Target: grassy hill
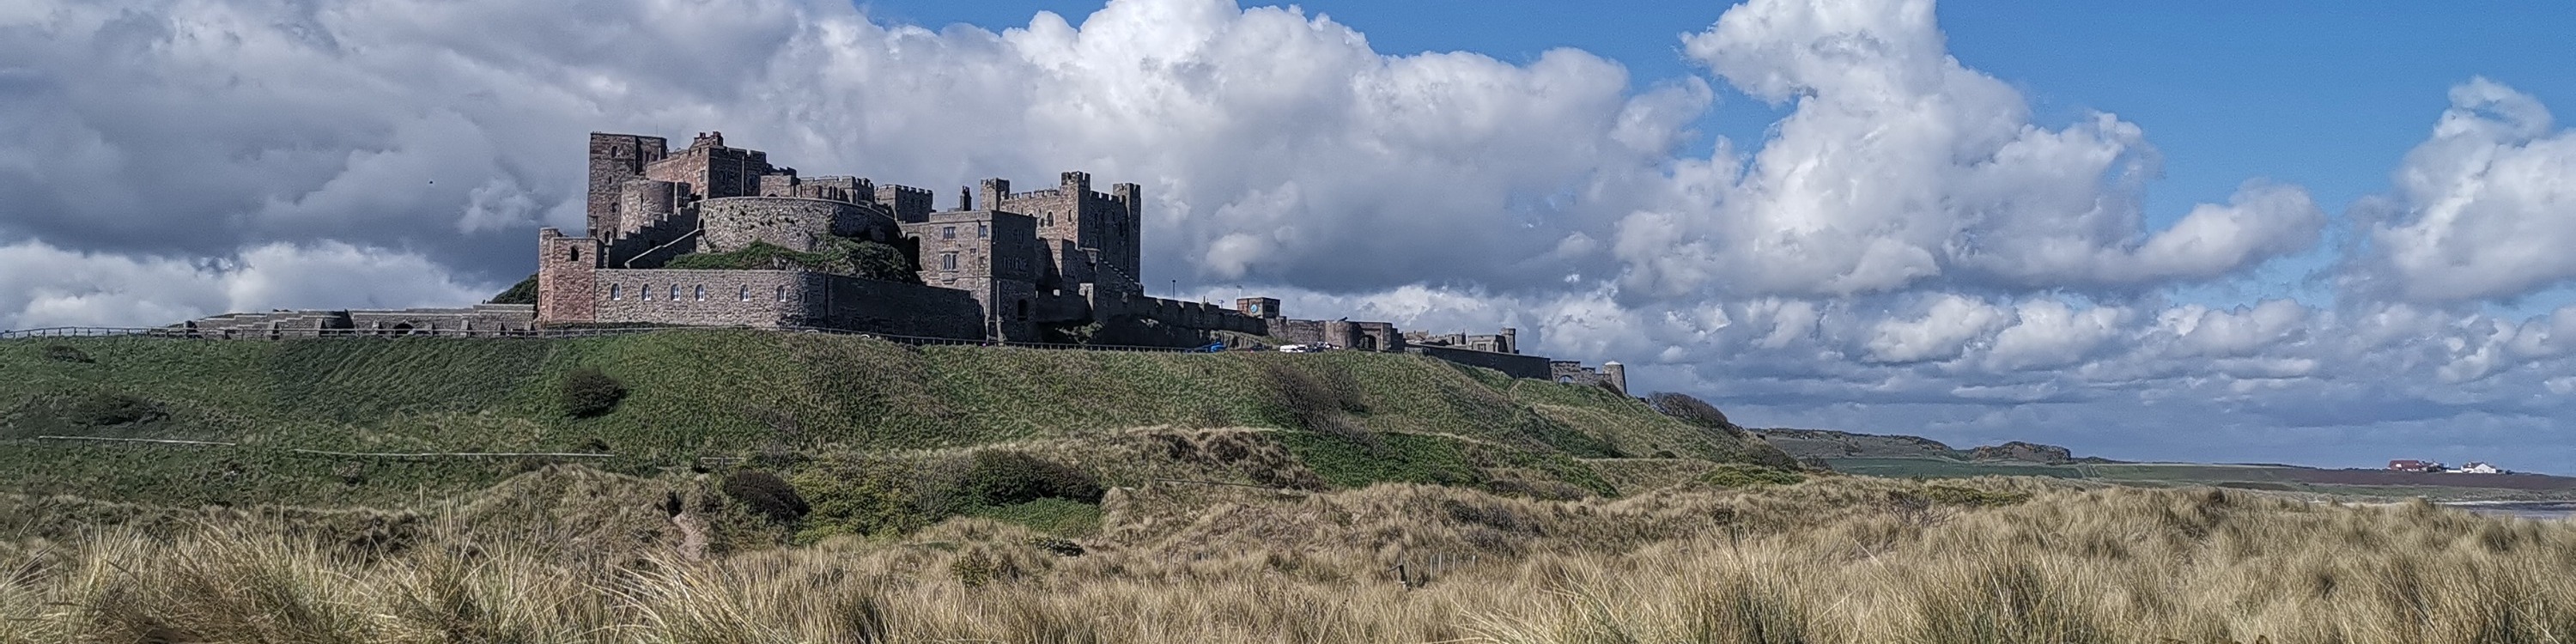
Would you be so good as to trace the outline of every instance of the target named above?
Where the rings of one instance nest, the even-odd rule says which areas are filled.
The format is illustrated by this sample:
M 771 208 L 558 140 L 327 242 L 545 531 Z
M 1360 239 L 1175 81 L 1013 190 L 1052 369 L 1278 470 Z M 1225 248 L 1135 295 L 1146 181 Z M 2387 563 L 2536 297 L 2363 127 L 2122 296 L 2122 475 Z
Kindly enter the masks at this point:
M 830 461 L 1013 445 L 1053 452 L 1139 428 L 1245 428 L 1255 444 L 1285 449 L 1312 479 L 1343 487 L 1390 480 L 1501 488 L 1538 482 L 1613 493 L 1583 459 L 1658 456 L 1734 462 L 1768 446 L 1671 420 L 1626 397 L 1598 388 L 1525 380 L 1413 356 L 1365 353 L 1129 353 L 977 347 L 915 347 L 844 336 L 728 330 L 676 330 L 579 339 L 371 339 L 219 341 L 131 338 L 0 341 L 0 490 L 137 502 L 389 507 L 446 498 L 565 458 L 404 458 L 306 453 L 561 452 L 614 454 L 579 463 L 641 477 L 749 461 L 792 472 L 828 466 Z M 577 368 L 597 368 L 630 392 L 612 411 L 595 417 L 571 418 L 560 400 L 561 380 Z M 48 434 L 229 442 L 235 446 L 189 446 L 38 439 Z M 1092 472 L 1113 485 L 1157 466 L 1132 460 L 1088 462 Z

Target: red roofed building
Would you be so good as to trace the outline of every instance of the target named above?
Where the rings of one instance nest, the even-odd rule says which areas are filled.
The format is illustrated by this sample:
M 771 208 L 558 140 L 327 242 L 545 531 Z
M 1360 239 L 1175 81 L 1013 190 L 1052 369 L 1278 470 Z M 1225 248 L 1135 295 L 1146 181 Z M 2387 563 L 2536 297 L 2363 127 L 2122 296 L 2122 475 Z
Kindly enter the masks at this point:
M 2395 471 L 2420 472 L 2433 472 L 2442 470 L 2444 465 L 2435 462 L 2407 459 L 2389 461 L 2387 469 Z

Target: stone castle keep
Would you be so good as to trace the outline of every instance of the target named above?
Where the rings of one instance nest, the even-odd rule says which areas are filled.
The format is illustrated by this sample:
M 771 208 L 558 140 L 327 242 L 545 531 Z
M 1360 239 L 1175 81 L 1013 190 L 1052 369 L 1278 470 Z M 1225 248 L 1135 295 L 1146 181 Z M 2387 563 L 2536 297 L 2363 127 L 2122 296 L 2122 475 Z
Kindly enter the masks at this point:
M 1053 187 L 1014 193 L 1011 181 L 995 178 L 960 192 L 952 209 L 935 210 L 931 191 L 848 176 L 801 176 L 795 168 L 772 165 L 763 151 L 729 147 L 720 133 L 702 133 L 675 151 L 663 137 L 595 132 L 589 138 L 586 232 L 573 236 L 551 227 L 539 231 L 535 304 L 390 311 L 287 311 L 219 316 L 175 325 L 174 330 L 227 337 L 279 337 L 341 333 L 496 335 L 559 327 L 666 325 L 822 329 L 928 339 L 1025 343 L 1067 342 L 1069 331 L 1094 344 L 1201 346 L 1220 333 L 1245 334 L 1284 343 L 1333 345 L 1344 349 L 1412 353 L 1498 370 L 1519 377 L 1606 384 L 1625 392 L 1625 373 L 1615 361 L 1597 369 L 1520 353 L 1514 329 L 1491 335 L 1407 333 L 1388 323 L 1288 319 L 1274 298 L 1242 298 L 1232 307 L 1152 297 L 1141 286 L 1142 191 L 1138 184 L 1119 183 L 1100 193 L 1084 172 L 1064 172 Z M 822 269 L 809 260 L 852 247 L 873 248 L 878 258 L 903 265 L 892 275 Z M 669 265 L 708 256 L 768 258 L 761 265 L 695 269 Z

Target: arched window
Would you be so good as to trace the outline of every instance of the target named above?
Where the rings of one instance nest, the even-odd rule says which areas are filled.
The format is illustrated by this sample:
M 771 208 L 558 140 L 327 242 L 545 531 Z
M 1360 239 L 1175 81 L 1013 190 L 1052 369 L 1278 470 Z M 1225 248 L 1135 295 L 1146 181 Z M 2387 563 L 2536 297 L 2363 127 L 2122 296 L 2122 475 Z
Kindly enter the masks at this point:
M 567 261 L 580 261 L 580 252 L 578 248 L 568 248 L 566 258 Z
M 787 286 L 783 285 L 776 286 L 776 300 L 782 302 L 787 301 Z
M 617 300 L 621 299 L 620 289 L 618 284 L 611 284 L 609 288 L 609 298 L 612 300 Z
M 669 285 L 669 301 L 680 301 L 682 289 L 680 285 L 676 284 Z
M 639 299 L 645 301 L 652 301 L 653 290 L 649 283 L 644 283 L 639 290 Z
M 748 285 L 743 285 L 739 287 L 738 296 L 738 301 L 749 301 L 749 292 Z
M 694 288 L 694 299 L 697 301 L 704 301 L 706 298 L 706 290 L 704 285 L 699 285 Z

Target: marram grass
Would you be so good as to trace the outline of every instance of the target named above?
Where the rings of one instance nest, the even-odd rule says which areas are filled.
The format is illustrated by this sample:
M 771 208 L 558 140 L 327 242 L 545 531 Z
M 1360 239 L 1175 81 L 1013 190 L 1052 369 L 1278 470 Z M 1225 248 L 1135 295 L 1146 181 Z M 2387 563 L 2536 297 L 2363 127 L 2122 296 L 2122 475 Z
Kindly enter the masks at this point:
M 596 552 L 544 542 L 465 538 L 489 527 L 452 522 L 408 542 L 359 544 L 309 532 L 294 538 L 251 517 L 163 535 L 120 531 L 0 545 L 0 642 L 1029 642 L 1972 643 L 2203 642 L 2477 644 L 2576 640 L 2576 525 L 2473 516 L 2427 505 L 2336 506 L 2209 490 L 2137 490 L 2016 478 L 1967 482 L 1982 494 L 1931 491 L 1914 482 L 1830 476 L 1793 484 L 1727 489 L 1691 483 L 1616 500 L 1537 501 L 1407 484 L 1302 496 L 1209 485 L 1113 489 L 1079 555 L 1024 528 L 968 517 L 903 536 L 696 556 L 649 539 L 629 552 Z

